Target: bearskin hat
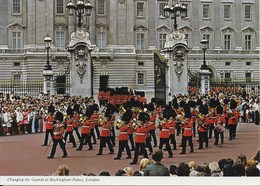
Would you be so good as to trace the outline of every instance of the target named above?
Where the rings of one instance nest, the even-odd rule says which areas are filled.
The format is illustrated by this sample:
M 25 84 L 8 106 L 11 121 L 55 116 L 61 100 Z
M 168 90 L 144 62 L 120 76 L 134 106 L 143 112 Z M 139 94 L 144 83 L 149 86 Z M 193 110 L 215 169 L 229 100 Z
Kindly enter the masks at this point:
M 127 109 L 124 114 L 123 114 L 121 118 L 123 120 L 121 121 L 129 122 L 132 118 L 132 114 L 133 114 L 131 110 L 132 109 Z
M 233 99 L 231 99 L 230 104 L 230 109 L 235 109 L 237 106 L 237 102 Z
M 71 115 L 69 116 L 73 115 L 73 110 L 69 105 L 66 112 L 67 112 L 67 115 Z
M 79 113 L 80 105 L 79 104 L 75 104 L 73 107 L 73 110 L 77 112 L 78 113 Z
M 61 122 L 63 122 L 63 119 L 64 117 L 62 113 L 58 111 L 59 112 L 56 112 L 55 116 L 55 120 L 57 120 Z
M 147 110 L 150 111 L 154 111 L 155 107 L 154 109 L 154 104 L 152 103 L 148 103 L 147 106 Z
M 183 117 L 187 118 L 191 118 L 192 115 L 191 112 L 189 104 L 185 104 L 184 106 L 184 110 L 185 116 Z
M 52 115 L 55 111 L 55 108 L 51 103 L 48 107 L 48 113 L 52 113 Z
M 143 123 L 147 122 L 150 118 L 149 114 L 146 112 L 141 112 L 140 114 L 139 112 L 138 119 L 139 120 L 143 122 Z

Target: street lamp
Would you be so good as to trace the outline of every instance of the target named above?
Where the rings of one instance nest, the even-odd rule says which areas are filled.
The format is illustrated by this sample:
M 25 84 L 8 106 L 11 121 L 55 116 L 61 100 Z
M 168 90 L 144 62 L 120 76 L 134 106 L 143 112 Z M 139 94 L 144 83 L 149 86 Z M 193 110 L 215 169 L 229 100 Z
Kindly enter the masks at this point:
M 183 5 L 178 4 L 178 0 L 176 3 L 172 2 L 172 7 L 171 7 L 168 5 L 167 4 L 164 8 L 164 13 L 166 18 L 169 18 L 174 19 L 174 29 L 177 30 L 177 17 L 185 17 L 187 12 L 187 7 Z
M 73 12 L 75 9 L 76 13 L 77 17 L 78 15 L 78 27 L 81 27 L 82 25 L 81 21 L 83 16 L 85 10 L 85 12 L 86 16 L 90 16 L 91 15 L 91 11 L 93 8 L 93 7 L 89 2 L 89 0 L 85 5 L 84 2 L 81 0 L 79 0 L 76 5 L 70 0 L 71 1 L 67 4 L 66 8 L 70 9 L 69 10 L 69 15 L 73 16 Z
M 208 44 L 208 40 L 204 39 L 202 39 L 200 43 L 202 44 L 203 56 L 203 63 L 201 67 L 201 69 L 208 69 L 208 66 L 206 65 L 205 54 Z
M 47 60 L 46 64 L 44 68 L 44 70 L 52 70 L 52 68 L 50 64 L 49 63 L 49 52 L 52 40 L 50 36 L 47 34 L 48 35 L 44 38 L 45 46 L 46 50 L 47 48 Z

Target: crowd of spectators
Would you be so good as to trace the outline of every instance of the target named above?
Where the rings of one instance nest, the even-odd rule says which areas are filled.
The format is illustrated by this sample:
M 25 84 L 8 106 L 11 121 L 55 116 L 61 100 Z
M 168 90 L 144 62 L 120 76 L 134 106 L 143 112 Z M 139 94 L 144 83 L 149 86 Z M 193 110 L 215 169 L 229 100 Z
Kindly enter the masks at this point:
M 139 169 L 135 170 L 131 167 L 127 167 L 120 169 L 116 170 L 114 174 L 106 170 L 104 170 L 99 173 L 94 173 L 92 172 L 88 173 L 84 173 L 80 176 L 175 176 L 182 177 L 186 176 L 193 177 L 203 177 L 201 176 L 210 177 L 255 177 L 260 176 L 260 151 L 257 152 L 256 155 L 248 160 L 244 154 L 240 154 L 234 159 L 228 158 L 210 162 L 199 165 L 194 161 L 185 162 L 181 162 L 177 165 L 170 165 L 169 167 L 165 166 L 162 162 L 163 157 L 163 153 L 160 149 L 153 151 L 152 159 L 154 160 L 151 161 L 145 158 L 141 159 L 139 163 Z M 69 166 L 62 164 L 58 168 L 53 175 L 58 176 L 69 176 Z

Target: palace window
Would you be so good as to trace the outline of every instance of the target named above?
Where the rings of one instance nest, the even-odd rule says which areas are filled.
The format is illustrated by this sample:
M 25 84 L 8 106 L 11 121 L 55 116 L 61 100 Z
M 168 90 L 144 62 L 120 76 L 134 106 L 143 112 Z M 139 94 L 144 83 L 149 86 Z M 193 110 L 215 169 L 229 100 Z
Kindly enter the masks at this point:
M 164 48 L 164 45 L 166 41 L 166 35 L 168 34 L 159 34 L 159 46 L 160 44 L 159 48 L 161 49 Z
M 226 82 L 232 81 L 231 80 L 231 73 L 229 72 L 225 72 L 225 77 L 224 75 L 225 81 Z
M 56 43 L 55 43 L 57 48 L 64 48 L 65 46 L 65 36 L 64 32 L 57 32 L 56 35 Z
M 251 72 L 246 72 L 245 75 L 246 81 L 247 83 L 251 82 Z
M 251 50 L 252 48 L 252 36 L 250 35 L 245 35 L 245 50 Z
M 230 19 L 231 17 L 231 5 L 224 5 L 224 19 Z
M 144 49 L 144 33 L 137 33 L 136 44 L 136 46 L 137 50 L 141 50 Z
M 164 12 L 164 8 L 166 4 L 167 3 L 159 3 L 159 17 L 164 17 L 165 16 Z
M 145 83 L 145 73 L 143 72 L 137 72 L 137 85 L 144 85 Z
M 210 15 L 210 5 L 208 4 L 203 4 L 203 13 L 202 11 L 203 15 L 204 16 L 202 17 L 207 19 L 211 17 L 209 17 Z
M 231 48 L 231 35 L 224 35 L 224 50 L 230 50 Z
M 98 0 L 98 14 L 100 15 L 104 15 L 105 13 L 105 0 Z
M 20 14 L 21 12 L 21 0 L 13 0 L 12 9 L 12 13 L 15 14 Z
M 21 44 L 21 32 L 13 32 L 12 35 L 12 47 L 15 49 L 20 49 L 22 47 Z
M 98 36 L 97 41 L 98 39 L 97 44 L 98 48 L 106 48 L 106 33 L 104 32 L 98 32 Z
M 251 5 L 245 5 L 245 19 L 251 19 Z
M 144 15 L 144 3 L 142 2 L 137 2 L 137 16 L 139 17 L 143 17 Z

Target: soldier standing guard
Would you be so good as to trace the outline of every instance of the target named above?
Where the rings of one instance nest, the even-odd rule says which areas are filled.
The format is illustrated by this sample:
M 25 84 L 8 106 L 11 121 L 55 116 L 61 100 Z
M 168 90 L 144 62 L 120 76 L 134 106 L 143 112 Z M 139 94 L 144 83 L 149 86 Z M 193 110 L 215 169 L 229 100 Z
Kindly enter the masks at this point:
M 63 114 L 60 112 L 56 112 L 55 119 L 56 121 L 53 127 L 53 144 L 50 156 L 46 157 L 49 159 L 53 159 L 56 151 L 57 144 L 59 144 L 61 148 L 63 153 L 62 158 L 64 158 L 68 155 L 65 147 L 65 143 L 63 138 L 64 130 L 63 118 Z
M 53 115 L 55 111 L 55 109 L 53 105 L 51 105 L 53 104 L 49 105 L 48 110 L 48 116 L 43 119 L 46 120 L 46 129 L 44 143 L 43 142 L 42 146 L 47 146 L 48 144 L 48 139 L 49 133 L 52 139 L 53 137 L 53 122 L 54 120 Z
M 191 153 L 194 152 L 193 144 L 192 139 L 193 133 L 192 135 L 192 130 L 193 124 L 191 123 L 189 118 L 185 118 L 184 123 L 181 124 L 181 126 L 183 129 L 182 144 L 182 152 L 179 154 L 185 154 L 186 152 L 186 145 L 187 141 L 189 142 L 190 150 Z

